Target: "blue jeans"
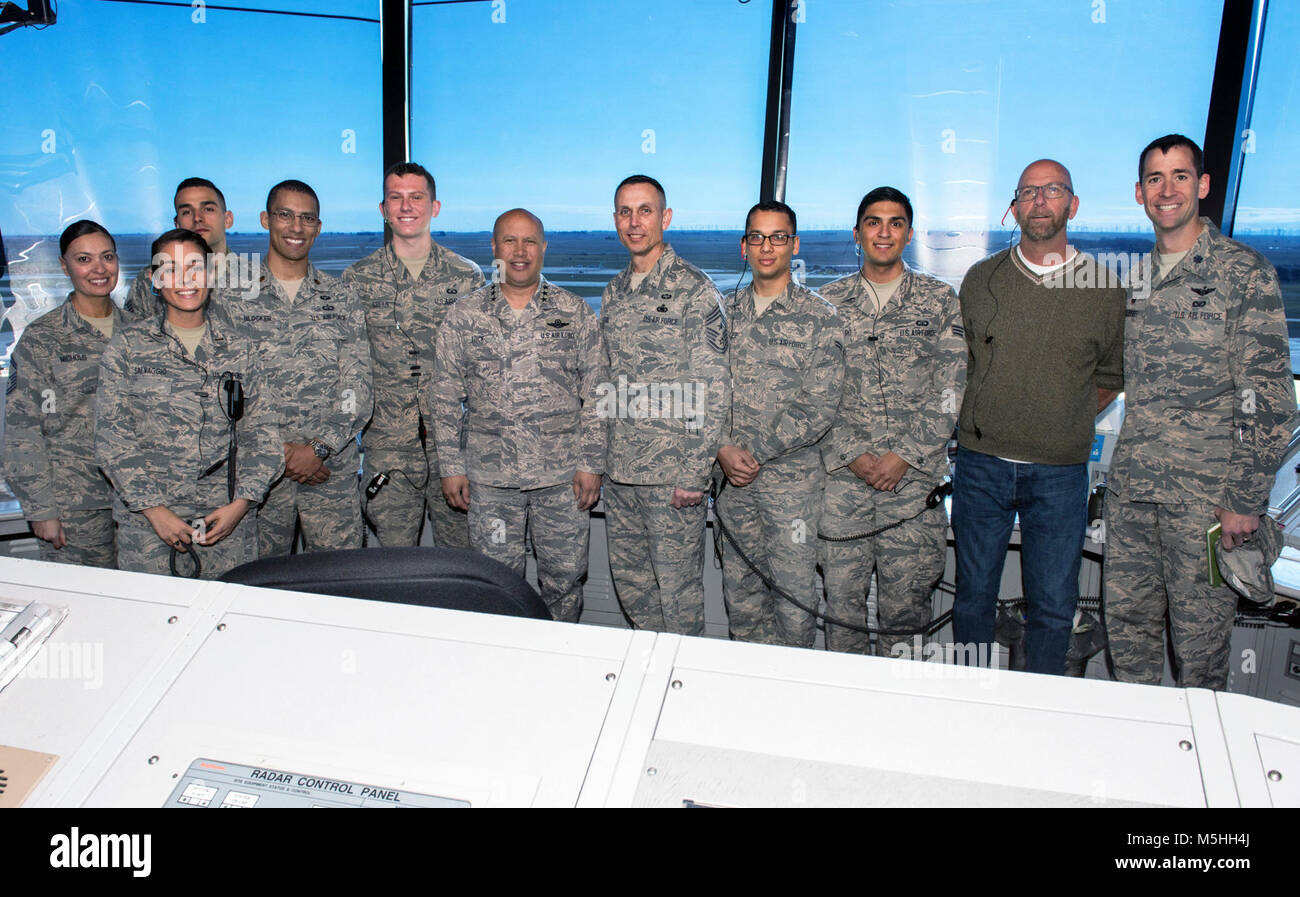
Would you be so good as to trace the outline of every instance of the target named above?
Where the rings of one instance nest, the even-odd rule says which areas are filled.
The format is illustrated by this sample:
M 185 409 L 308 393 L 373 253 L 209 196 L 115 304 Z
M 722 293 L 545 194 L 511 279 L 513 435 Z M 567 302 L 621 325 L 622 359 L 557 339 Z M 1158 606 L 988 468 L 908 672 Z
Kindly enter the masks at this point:
M 1087 515 L 1087 466 L 1083 463 L 1072 465 L 1018 464 L 960 447 L 953 482 L 952 519 L 956 547 L 957 579 L 953 611 L 953 636 L 958 643 L 988 645 L 994 641 L 996 605 L 1007 548 L 1017 512 L 1020 520 L 1022 576 L 1028 608 L 1025 635 L 1026 671 L 1062 675 L 1078 596 L 1078 582 Z

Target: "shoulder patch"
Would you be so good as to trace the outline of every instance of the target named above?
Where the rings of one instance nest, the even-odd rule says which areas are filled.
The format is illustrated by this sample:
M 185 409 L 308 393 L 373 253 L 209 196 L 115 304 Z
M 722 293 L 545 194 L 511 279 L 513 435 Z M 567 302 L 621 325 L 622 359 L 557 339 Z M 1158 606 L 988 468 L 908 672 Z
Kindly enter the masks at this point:
M 704 320 L 707 340 L 710 347 L 719 354 L 725 354 L 728 347 L 727 321 L 725 313 L 722 307 L 720 298 L 715 298 L 715 305 L 705 316 Z

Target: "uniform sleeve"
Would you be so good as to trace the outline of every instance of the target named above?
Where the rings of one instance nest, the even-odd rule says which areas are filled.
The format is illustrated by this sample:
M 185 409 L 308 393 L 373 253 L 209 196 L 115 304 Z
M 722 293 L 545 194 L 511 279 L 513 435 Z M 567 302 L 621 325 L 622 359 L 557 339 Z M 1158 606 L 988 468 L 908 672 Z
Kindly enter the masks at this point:
M 340 453 L 370 420 L 374 406 L 371 351 L 363 306 L 353 286 L 345 286 L 346 300 L 349 311 L 339 357 L 339 393 L 331 411 L 321 423 L 323 432 L 315 435 L 323 440 L 333 453 Z
M 581 385 L 580 392 L 582 401 L 579 469 L 592 474 L 604 474 L 607 433 L 606 421 L 601 416 L 598 389 L 607 379 L 605 352 L 601 335 L 599 319 L 589 308 L 583 308 L 579 334 L 579 349 Z
M 945 287 L 942 305 L 944 312 L 932 351 L 906 393 L 909 403 L 890 408 L 891 421 L 898 430 L 891 434 L 892 451 L 917 470 L 929 473 L 946 472 L 946 447 L 956 424 L 964 389 L 967 351 L 956 292 Z
M 255 359 L 245 383 L 245 403 L 243 416 L 237 425 L 238 450 L 235 499 L 247 499 L 254 507 L 263 501 L 272 483 L 279 478 L 284 469 L 283 443 L 276 424 L 271 402 L 266 391 L 266 373 Z
M 161 311 L 160 301 L 153 292 L 151 280 L 151 269 L 146 267 L 138 273 L 131 286 L 123 307 L 129 317 L 136 319 L 156 317 Z
M 1226 487 L 1221 507 L 1236 513 L 1254 515 L 1265 513 L 1275 478 L 1298 420 L 1294 383 L 1290 368 L 1289 348 L 1282 297 L 1277 277 L 1271 265 L 1263 262 L 1252 267 L 1241 280 L 1242 301 L 1229 341 L 1229 369 L 1233 384 L 1233 426 Z
M 805 372 L 802 387 L 797 398 L 780 411 L 773 423 L 749 450 L 757 461 L 762 464 L 800 448 L 816 444 L 831 427 L 838 409 L 844 380 L 844 330 L 841 318 L 837 313 L 821 323 L 811 361 Z
M 434 412 L 433 429 L 437 447 L 438 469 L 437 473 L 440 478 L 466 475 L 466 467 L 461 445 L 461 434 L 463 422 L 463 406 L 467 397 L 465 343 L 463 336 L 465 320 L 454 305 L 437 332 L 434 363 L 434 373 L 430 389 L 430 406 Z
M 141 413 L 148 413 L 129 392 L 128 361 L 129 350 L 119 334 L 115 334 L 101 358 L 95 416 L 96 459 L 129 510 L 135 512 L 167 503 L 159 478 L 152 475 L 138 457 L 137 436 L 141 429 L 138 418 Z
M 21 504 L 24 516 L 28 521 L 45 521 L 59 518 L 61 513 L 55 493 L 53 466 L 42 426 L 42 405 L 49 399 L 58 400 L 49 363 L 49 355 L 36 333 L 29 328 L 13 349 L 7 387 L 4 448 L 5 470 L 9 485 Z
M 687 435 L 682 470 L 676 482 L 680 488 L 691 490 L 707 490 L 713 461 L 727 434 L 728 413 L 731 402 L 731 385 L 727 351 L 728 339 L 727 320 L 720 293 L 710 282 L 700 285 L 690 304 L 685 324 L 689 347 L 689 382 L 683 385 L 683 395 L 689 389 L 694 397 L 695 384 L 702 384 L 704 391 L 704 408 L 691 407 L 693 413 L 684 416 Z

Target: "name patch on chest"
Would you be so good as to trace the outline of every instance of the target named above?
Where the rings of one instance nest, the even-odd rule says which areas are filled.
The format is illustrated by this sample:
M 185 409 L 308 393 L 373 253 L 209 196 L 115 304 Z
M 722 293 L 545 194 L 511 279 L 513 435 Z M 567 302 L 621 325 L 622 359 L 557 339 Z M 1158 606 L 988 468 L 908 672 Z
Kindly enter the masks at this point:
M 677 326 L 681 320 L 677 317 L 658 315 L 644 314 L 642 319 L 644 323 L 658 324 L 660 325 Z

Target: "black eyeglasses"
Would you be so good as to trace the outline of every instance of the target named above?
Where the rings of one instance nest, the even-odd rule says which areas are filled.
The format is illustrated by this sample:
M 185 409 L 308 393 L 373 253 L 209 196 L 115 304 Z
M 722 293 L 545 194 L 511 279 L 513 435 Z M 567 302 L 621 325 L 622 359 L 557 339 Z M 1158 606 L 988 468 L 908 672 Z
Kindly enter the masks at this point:
M 1051 183 L 1046 185 L 1036 186 L 1026 186 L 1018 188 L 1014 194 L 1015 201 L 1024 204 L 1032 203 L 1041 194 L 1045 200 L 1058 200 L 1073 192 L 1070 187 L 1061 183 Z
M 779 232 L 768 235 L 757 232 L 751 232 L 744 235 L 744 239 L 747 244 L 753 246 L 759 246 L 766 240 L 770 241 L 773 246 L 784 246 L 789 242 L 791 235 L 784 232 Z

